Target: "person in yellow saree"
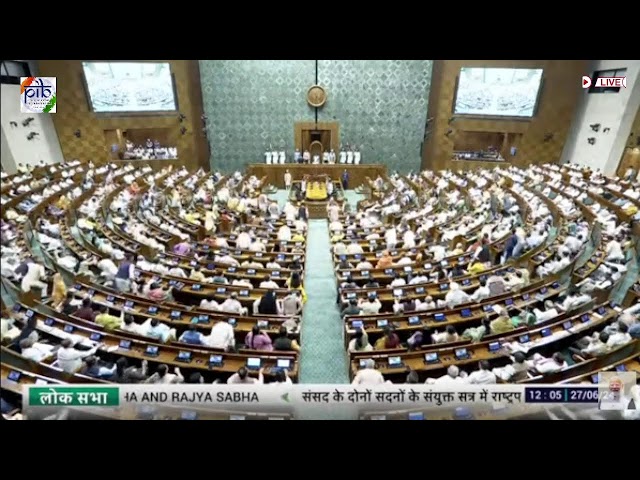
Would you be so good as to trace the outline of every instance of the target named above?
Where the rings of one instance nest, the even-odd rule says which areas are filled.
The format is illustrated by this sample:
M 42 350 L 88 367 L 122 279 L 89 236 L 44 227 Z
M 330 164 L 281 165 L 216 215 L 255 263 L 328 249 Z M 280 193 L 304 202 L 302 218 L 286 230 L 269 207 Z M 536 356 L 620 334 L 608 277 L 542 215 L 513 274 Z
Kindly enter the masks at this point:
M 58 308 L 61 303 L 65 300 L 67 291 L 66 286 L 62 278 L 61 274 L 57 271 L 52 278 L 53 284 L 52 299 L 52 303 L 54 308 Z
M 307 302 L 307 295 L 302 284 L 302 281 L 299 272 L 293 272 L 289 278 L 286 283 L 287 287 L 292 290 L 296 290 L 300 291 L 301 296 L 303 305 Z

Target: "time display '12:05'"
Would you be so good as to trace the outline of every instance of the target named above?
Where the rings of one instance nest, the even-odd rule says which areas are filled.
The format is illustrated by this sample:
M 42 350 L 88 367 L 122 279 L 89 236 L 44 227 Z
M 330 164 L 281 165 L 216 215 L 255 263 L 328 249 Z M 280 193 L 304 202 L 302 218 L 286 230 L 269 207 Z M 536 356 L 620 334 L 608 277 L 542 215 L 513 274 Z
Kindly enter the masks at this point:
M 525 403 L 598 403 L 598 387 L 525 387 Z

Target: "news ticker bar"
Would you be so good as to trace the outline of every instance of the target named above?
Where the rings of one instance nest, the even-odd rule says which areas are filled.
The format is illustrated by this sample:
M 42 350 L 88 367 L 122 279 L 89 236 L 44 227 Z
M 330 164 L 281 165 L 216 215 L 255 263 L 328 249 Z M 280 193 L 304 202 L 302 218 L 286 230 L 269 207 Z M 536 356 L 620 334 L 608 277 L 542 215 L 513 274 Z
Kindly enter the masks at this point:
M 135 405 L 194 406 L 210 409 L 257 408 L 296 408 L 348 406 L 427 408 L 456 405 L 483 404 L 513 405 L 539 403 L 568 403 L 581 404 L 598 403 L 600 394 L 598 386 L 518 385 L 456 385 L 452 386 L 420 385 L 411 386 L 386 384 L 377 386 L 271 384 L 263 385 L 128 385 L 106 386 L 101 385 L 49 386 L 25 386 L 23 394 L 23 405 L 30 408 L 49 407 L 101 407 L 116 408 Z

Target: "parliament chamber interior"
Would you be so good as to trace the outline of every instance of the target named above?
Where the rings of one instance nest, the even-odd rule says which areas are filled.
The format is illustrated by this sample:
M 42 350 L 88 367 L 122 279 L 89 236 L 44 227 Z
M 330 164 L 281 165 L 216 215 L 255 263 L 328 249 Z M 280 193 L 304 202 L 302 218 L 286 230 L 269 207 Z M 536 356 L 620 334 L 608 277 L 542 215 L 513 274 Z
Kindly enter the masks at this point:
M 9 420 L 578 420 L 640 419 L 640 60 L 183 60 L 155 61 L 3 60 L 1 66 L 2 419 Z M 608 80 L 625 77 L 622 86 Z

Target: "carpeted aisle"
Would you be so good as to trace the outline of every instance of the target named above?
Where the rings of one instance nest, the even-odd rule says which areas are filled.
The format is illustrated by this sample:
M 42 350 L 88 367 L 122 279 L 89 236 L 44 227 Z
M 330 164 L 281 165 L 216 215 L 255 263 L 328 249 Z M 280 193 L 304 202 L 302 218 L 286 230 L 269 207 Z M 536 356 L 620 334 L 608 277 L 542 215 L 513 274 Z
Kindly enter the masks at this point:
M 304 308 L 301 332 L 301 354 L 300 377 L 301 383 L 348 383 L 347 356 L 343 338 L 343 326 L 336 300 L 336 284 L 330 245 L 330 240 L 327 220 L 310 220 L 307 241 L 307 251 L 304 286 L 309 298 Z

